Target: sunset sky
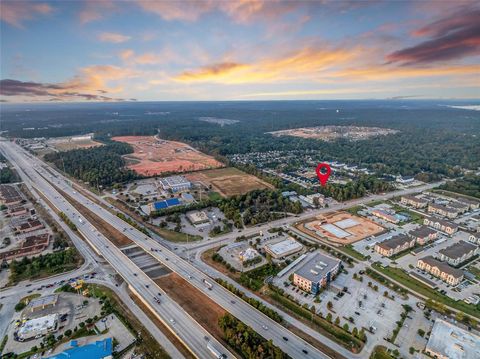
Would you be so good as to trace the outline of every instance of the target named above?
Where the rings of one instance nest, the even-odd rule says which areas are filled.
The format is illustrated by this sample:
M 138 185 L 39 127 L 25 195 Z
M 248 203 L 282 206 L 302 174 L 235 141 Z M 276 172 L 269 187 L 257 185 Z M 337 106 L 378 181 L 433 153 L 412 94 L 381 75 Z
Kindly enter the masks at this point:
M 4 102 L 63 101 L 245 100 L 300 99 L 441 98 L 480 98 L 480 1 L 363 1 L 347 2 L 313 1 L 305 2 L 245 0 L 239 1 L 81 1 L 10 1 L 0 0 L 1 44 L 0 98 Z

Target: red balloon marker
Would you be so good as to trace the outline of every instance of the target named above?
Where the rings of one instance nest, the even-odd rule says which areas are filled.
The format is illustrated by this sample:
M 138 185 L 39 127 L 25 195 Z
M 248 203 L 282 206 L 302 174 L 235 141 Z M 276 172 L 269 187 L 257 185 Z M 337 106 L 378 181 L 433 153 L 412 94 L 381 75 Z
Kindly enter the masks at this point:
M 331 173 L 331 169 L 329 165 L 326 163 L 319 163 L 316 169 L 317 176 L 322 186 L 325 186 Z M 324 173 L 320 172 L 323 168 L 327 171 Z

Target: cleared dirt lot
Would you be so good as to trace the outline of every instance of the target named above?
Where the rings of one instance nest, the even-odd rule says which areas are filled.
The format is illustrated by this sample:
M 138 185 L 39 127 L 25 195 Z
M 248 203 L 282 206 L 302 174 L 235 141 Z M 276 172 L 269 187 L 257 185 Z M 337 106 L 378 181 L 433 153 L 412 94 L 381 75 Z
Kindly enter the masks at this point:
M 142 175 L 151 176 L 161 174 L 167 172 L 183 172 L 222 167 L 223 164 L 211 157 L 195 149 L 184 143 L 159 139 L 153 136 L 122 136 L 111 138 L 113 140 L 130 144 L 134 148 L 134 153 L 129 155 L 124 156 L 128 168 Z
M 197 172 L 186 175 L 187 178 L 191 181 L 197 181 L 201 182 L 207 186 L 212 185 L 215 191 L 219 192 L 222 196 L 227 197 L 235 195 L 240 195 L 256 189 L 260 189 L 273 188 L 273 186 L 252 175 L 246 173 L 232 167 L 217 169 Z
M 155 279 L 155 282 L 176 302 L 203 327 L 209 332 L 218 340 L 227 346 L 222 337 L 222 332 L 218 325 L 218 321 L 226 312 L 226 311 L 209 298 L 193 287 L 185 280 L 175 273 L 171 273 L 171 274 Z
M 326 240 L 338 244 L 349 244 L 354 243 L 368 237 L 382 233 L 385 229 L 379 225 L 365 218 L 353 215 L 347 212 L 339 211 L 341 212 L 331 212 L 302 222 L 296 226 L 299 230 L 315 238 Z

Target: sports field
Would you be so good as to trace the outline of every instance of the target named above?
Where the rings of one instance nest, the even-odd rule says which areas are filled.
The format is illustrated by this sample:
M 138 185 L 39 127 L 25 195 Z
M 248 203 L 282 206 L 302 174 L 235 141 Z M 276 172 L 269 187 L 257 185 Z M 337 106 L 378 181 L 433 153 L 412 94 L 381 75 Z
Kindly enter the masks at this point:
M 357 216 L 347 212 L 340 211 L 328 213 L 303 222 L 298 224 L 297 228 L 301 231 L 316 238 L 325 240 L 338 244 L 351 244 L 371 236 L 381 234 L 385 229 L 379 225 L 365 218 Z
M 240 195 L 256 189 L 260 189 L 273 188 L 273 186 L 265 182 L 254 176 L 241 171 L 233 167 L 227 167 L 229 168 L 224 168 L 197 172 L 186 175 L 189 180 L 193 182 L 197 181 L 202 183 L 207 187 L 211 185 L 216 192 L 220 193 L 223 197 L 227 197 L 235 195 Z
M 223 164 L 211 157 L 195 149 L 184 143 L 159 139 L 153 136 L 123 136 L 111 138 L 113 140 L 130 144 L 134 148 L 134 153 L 124 156 L 128 168 L 142 175 L 150 176 L 157 175 L 168 172 L 185 172 L 205 169 L 222 167 Z

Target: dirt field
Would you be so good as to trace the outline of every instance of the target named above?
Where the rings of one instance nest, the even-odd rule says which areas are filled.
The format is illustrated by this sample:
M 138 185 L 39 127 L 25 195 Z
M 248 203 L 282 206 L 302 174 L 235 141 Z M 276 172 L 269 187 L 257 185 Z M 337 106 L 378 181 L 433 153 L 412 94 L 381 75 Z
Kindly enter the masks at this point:
M 59 151 L 67 151 L 77 149 L 81 149 L 101 146 L 104 144 L 91 140 L 82 140 L 74 141 L 66 139 L 67 140 L 61 141 L 53 141 L 49 144 Z
M 191 181 L 199 181 L 207 186 L 212 185 L 215 191 L 219 192 L 222 196 L 226 197 L 243 194 L 256 189 L 260 189 L 273 188 L 273 186 L 252 175 L 243 172 L 233 167 L 225 168 L 203 171 L 192 173 L 185 176 Z
M 212 157 L 200 152 L 184 143 L 158 139 L 152 136 L 124 136 L 112 138 L 113 140 L 130 144 L 134 149 L 134 153 L 123 157 L 127 162 L 127 167 L 142 175 L 151 176 L 161 174 L 167 172 L 183 172 L 222 167 L 224 165 Z
M 377 235 L 383 232 L 385 229 L 379 225 L 365 218 L 361 217 L 355 216 L 347 212 L 339 211 L 341 212 L 333 212 L 318 216 L 314 220 L 310 219 L 301 223 L 296 226 L 299 230 L 315 238 L 322 239 L 326 239 L 330 242 L 338 244 L 349 244 L 354 243 L 370 236 Z
M 89 210 L 84 206 L 75 200 L 57 187 L 57 189 L 78 211 L 100 232 L 107 238 L 117 247 L 121 247 L 134 243 L 121 232 Z
M 218 325 L 218 319 L 227 312 L 213 301 L 191 285 L 186 281 L 175 273 L 172 273 L 165 276 L 155 279 L 155 282 L 176 302 L 203 327 L 209 332 L 218 340 L 226 346 L 222 338 L 222 332 Z

